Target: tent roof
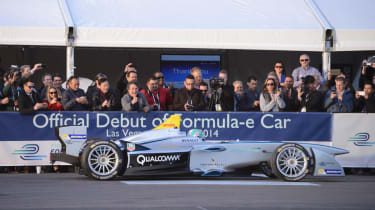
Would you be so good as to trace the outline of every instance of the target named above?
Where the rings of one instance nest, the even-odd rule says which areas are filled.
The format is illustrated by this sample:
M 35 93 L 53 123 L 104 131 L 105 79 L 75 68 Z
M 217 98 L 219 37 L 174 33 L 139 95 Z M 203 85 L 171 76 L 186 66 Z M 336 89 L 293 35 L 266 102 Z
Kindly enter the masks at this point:
M 167 48 L 206 48 L 229 49 L 295 50 L 302 50 L 321 51 L 323 44 L 323 29 L 311 10 L 305 2 L 300 0 L 269 1 L 257 0 L 234 1 L 218 0 L 210 0 L 202 1 L 198 0 L 180 1 L 161 0 L 155 1 L 140 0 L 136 1 L 128 0 L 111 0 L 103 1 L 81 0 L 68 0 L 69 9 L 77 29 L 77 38 L 75 42 L 76 46 L 130 47 Z
M 328 0 L 315 0 L 315 1 L 320 9 L 324 14 L 335 30 L 335 51 L 356 51 L 360 50 L 364 51 L 369 50 L 375 50 L 375 23 L 374 25 L 375 17 L 375 2 L 372 0 Z
M 339 51 L 368 50 L 375 50 L 375 27 L 372 22 L 375 18 L 375 4 L 373 0 L 281 0 L 207 0 L 203 1 L 197 0 L 182 1 L 162 0 L 155 1 L 143 0 L 108 0 L 104 1 L 92 0 L 13 0 L 0 0 L 2 11 L 0 15 L 0 45 L 42 45 L 67 46 L 67 26 L 74 26 L 75 32 L 74 45 L 80 47 L 119 47 L 154 48 L 196 48 L 219 49 L 272 50 L 310 51 L 324 51 L 325 22 L 332 26 L 335 32 L 334 50 Z M 316 7 L 320 12 L 316 12 Z
M 65 31 L 66 25 L 60 9 L 60 6 L 58 0 L 16 0 L 12 1 L 6 0 L 0 0 L 0 4 L 2 8 L 0 14 L 0 44 L 3 45 L 54 45 L 52 46 L 66 45 Z

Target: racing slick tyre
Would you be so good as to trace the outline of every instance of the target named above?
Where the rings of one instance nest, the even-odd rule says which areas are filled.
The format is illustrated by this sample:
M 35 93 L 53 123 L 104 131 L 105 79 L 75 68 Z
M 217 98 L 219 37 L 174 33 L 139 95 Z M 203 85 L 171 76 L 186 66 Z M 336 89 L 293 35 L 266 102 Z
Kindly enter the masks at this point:
M 306 176 L 309 171 L 310 164 L 311 164 L 309 155 L 305 148 L 298 144 L 287 143 L 279 146 L 273 153 L 270 160 L 270 163 L 273 174 L 282 179 L 288 181 L 298 181 L 302 179 Z
M 95 179 L 102 180 L 106 180 L 114 178 L 118 175 L 122 175 L 124 171 L 124 155 L 122 151 L 111 141 L 102 140 L 100 141 L 96 141 L 92 143 L 87 145 L 84 149 L 82 153 L 80 161 L 81 161 L 81 166 L 85 174 Z

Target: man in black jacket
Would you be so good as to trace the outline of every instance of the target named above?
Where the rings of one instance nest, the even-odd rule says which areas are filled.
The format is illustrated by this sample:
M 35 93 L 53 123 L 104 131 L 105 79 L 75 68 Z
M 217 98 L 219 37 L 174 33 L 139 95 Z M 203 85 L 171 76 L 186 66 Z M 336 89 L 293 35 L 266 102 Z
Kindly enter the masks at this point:
M 46 109 L 48 105 L 43 103 L 40 103 L 39 98 L 39 97 L 36 91 L 34 91 L 35 87 L 34 83 L 29 79 L 25 79 L 22 83 L 23 83 L 23 90 L 20 94 L 18 98 L 19 108 L 20 113 L 23 114 L 31 114 L 35 111 L 39 110 Z
M 203 96 L 199 90 L 195 88 L 194 89 L 195 80 L 194 82 L 194 77 L 192 75 L 188 75 L 185 79 L 184 84 L 185 87 L 178 90 L 174 98 L 173 105 L 174 110 L 179 111 L 199 111 L 204 109 L 205 107 Z
M 354 111 L 356 112 L 375 113 L 375 102 L 374 87 L 372 83 L 368 82 L 367 81 L 364 85 L 363 92 L 365 94 L 361 95 L 357 90 L 355 97 L 354 102 Z
M 286 76 L 285 78 L 284 85 L 285 85 L 282 91 L 282 97 L 286 105 L 283 111 L 288 112 L 298 112 L 299 110 L 299 106 L 298 95 L 297 91 L 293 88 L 294 82 L 293 77 L 289 76 Z
M 317 91 L 314 85 L 315 80 L 313 76 L 309 75 L 304 78 L 304 87 L 301 87 L 301 86 L 297 88 L 298 95 L 298 99 L 300 103 L 300 111 L 303 112 L 322 112 L 323 110 L 323 106 L 324 100 L 323 96 L 321 92 Z
M 211 111 L 234 111 L 234 89 L 233 85 L 229 84 L 228 83 L 228 72 L 225 70 L 221 70 L 219 73 L 219 79 L 223 80 L 220 83 L 220 87 L 213 91 L 211 98 L 209 109 Z M 210 87 L 214 89 L 216 88 Z

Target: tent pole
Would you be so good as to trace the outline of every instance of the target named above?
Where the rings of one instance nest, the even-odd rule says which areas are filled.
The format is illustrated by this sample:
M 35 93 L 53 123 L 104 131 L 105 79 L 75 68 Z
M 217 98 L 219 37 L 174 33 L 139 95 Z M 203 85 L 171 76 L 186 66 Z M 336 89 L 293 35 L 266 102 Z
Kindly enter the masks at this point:
M 66 49 L 66 77 L 67 79 L 74 75 L 74 47 L 72 45 L 68 45 Z
M 329 51 L 323 51 L 322 56 L 322 64 L 323 76 L 326 81 L 328 77 L 328 73 L 331 69 L 331 52 Z

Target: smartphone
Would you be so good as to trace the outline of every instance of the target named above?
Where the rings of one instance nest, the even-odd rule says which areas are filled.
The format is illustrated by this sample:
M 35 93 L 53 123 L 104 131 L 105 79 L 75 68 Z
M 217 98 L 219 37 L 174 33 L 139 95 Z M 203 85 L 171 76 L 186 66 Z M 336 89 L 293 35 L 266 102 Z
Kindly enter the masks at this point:
M 340 74 L 341 74 L 341 69 L 331 69 L 330 71 L 332 76 L 336 76 Z
M 357 91 L 358 95 L 363 96 L 365 95 L 365 92 L 363 91 Z

